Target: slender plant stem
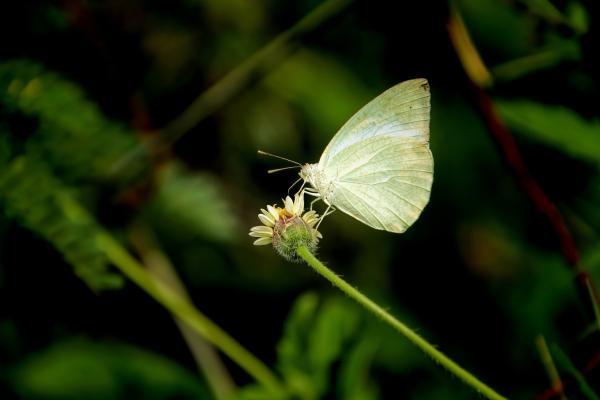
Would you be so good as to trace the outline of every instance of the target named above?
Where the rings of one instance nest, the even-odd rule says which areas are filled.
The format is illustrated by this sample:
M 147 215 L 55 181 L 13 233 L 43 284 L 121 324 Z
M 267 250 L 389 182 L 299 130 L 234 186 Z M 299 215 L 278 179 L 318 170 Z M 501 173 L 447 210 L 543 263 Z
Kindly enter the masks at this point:
M 229 100 L 250 82 L 255 73 L 263 72 L 282 60 L 291 51 L 290 44 L 295 38 L 316 28 L 325 21 L 335 15 L 353 0 L 326 0 L 288 29 L 277 36 L 270 42 L 239 65 L 211 87 L 202 93 L 176 118 L 163 128 L 161 139 L 168 145 L 176 141 L 205 118 L 213 113 Z
M 487 398 L 495 400 L 506 399 L 504 397 L 478 379 L 441 352 L 410 328 L 389 313 L 358 290 L 350 285 L 322 263 L 304 246 L 300 246 L 297 250 L 298 255 L 304 260 L 318 273 L 361 305 L 370 312 L 374 314 L 407 338 L 411 342 L 434 360 L 469 386 Z
M 283 391 L 282 386 L 275 374 L 264 364 L 191 304 L 175 292 L 168 286 L 153 278 L 138 261 L 133 258 L 123 247 L 108 234 L 102 233 L 96 237 L 98 246 L 103 250 L 114 265 L 124 274 L 179 319 L 218 348 L 261 384 L 279 393 Z
M 589 296 L 592 304 L 592 308 L 596 327 L 596 329 L 600 331 L 600 308 L 598 305 L 597 295 L 596 294 L 594 288 L 591 283 L 590 277 L 586 276 L 587 279 L 585 281 L 586 286 L 588 290 Z
M 569 357 L 557 344 L 553 343 L 551 346 L 551 350 L 555 358 L 557 363 L 567 372 L 571 374 L 579 388 L 584 397 L 590 400 L 600 400 L 600 398 L 592 387 L 587 381 L 583 374 L 579 370 Z
M 208 341 L 178 318 L 173 318 L 180 330 L 184 339 L 187 344 L 199 370 L 206 380 L 214 395 L 216 400 L 223 400 L 230 397 L 237 389 L 233 380 L 216 350 Z M 143 225 L 134 226 L 131 235 L 132 243 L 140 257 L 147 271 L 154 279 L 167 285 L 176 293 L 184 299 L 191 302 L 191 299 L 184 285 L 170 260 L 160 247 L 158 241 L 150 227 Z
M 179 115 L 160 130 L 145 143 L 141 143 L 123 156 L 113 167 L 113 173 L 126 169 L 133 162 L 146 155 L 148 149 L 155 155 L 162 154 L 183 136 L 206 118 L 218 110 L 252 82 L 254 78 L 264 75 L 271 69 L 286 58 L 293 50 L 296 39 L 312 31 L 334 16 L 355 0 L 325 0 L 297 22 L 291 27 L 274 38 L 225 75 L 218 81 L 197 96 L 187 108 Z
M 561 400 L 567 400 L 564 391 L 563 383 L 561 379 L 557 368 L 555 364 L 551 353 L 547 345 L 547 343 L 543 335 L 538 335 L 535 340 L 535 343 L 539 353 L 541 361 L 545 368 L 548 375 L 553 392 L 559 395 Z

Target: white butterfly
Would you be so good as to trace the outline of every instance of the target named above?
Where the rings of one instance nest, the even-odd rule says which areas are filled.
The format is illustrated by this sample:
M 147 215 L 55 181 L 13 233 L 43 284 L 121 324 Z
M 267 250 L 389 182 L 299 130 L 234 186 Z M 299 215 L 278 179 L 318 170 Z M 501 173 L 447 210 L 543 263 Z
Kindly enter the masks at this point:
M 384 92 L 366 105 L 344 124 L 330 142 L 316 164 L 301 165 L 300 178 L 313 187 L 304 189 L 305 193 L 323 200 L 328 206 L 325 216 L 331 208 L 338 209 L 373 228 L 401 234 L 415 222 L 429 200 L 433 176 L 433 157 L 429 147 L 430 93 L 428 82 L 424 79 L 414 79 L 400 83 Z

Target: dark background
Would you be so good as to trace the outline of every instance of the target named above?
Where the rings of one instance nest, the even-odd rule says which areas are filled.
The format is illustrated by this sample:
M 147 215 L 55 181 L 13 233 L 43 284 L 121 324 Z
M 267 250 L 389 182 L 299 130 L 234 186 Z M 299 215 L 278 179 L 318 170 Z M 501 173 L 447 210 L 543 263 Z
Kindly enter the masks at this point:
M 319 256 L 333 269 L 414 328 L 465 368 L 509 398 L 560 398 L 545 370 L 554 363 L 569 399 L 599 397 L 600 324 L 588 289 L 600 284 L 600 145 L 597 5 L 592 1 L 423 1 L 415 2 L 353 1 L 286 42 L 248 70 L 242 63 L 321 4 L 317 1 L 231 0 L 129 1 L 12 1 L 0 10 L 0 390 L 3 398 L 47 399 L 114 398 L 216 398 L 168 311 L 132 283 L 124 279 L 93 238 L 103 228 L 141 261 L 153 250 L 168 258 L 198 308 L 278 373 L 296 399 L 469 399 L 477 395 L 310 271 L 306 265 L 289 263 L 266 247 L 254 247 L 247 233 L 262 206 L 280 202 L 296 175 L 292 170 L 268 176 L 266 170 L 287 165 L 255 154 L 258 148 L 302 162 L 315 162 L 336 129 L 367 101 L 398 82 L 419 76 L 429 79 L 432 95 L 431 146 L 436 165 L 431 201 L 415 225 L 402 236 L 374 230 L 339 212 L 324 221 Z M 473 82 L 449 36 L 448 23 L 461 17 L 493 80 Z M 569 232 L 577 249 L 562 251 L 556 222 L 529 196 L 537 183 L 559 211 Z M 191 128 L 178 131 L 174 124 L 197 96 L 232 72 L 242 76 L 225 89 L 218 86 L 200 112 L 191 112 Z M 239 390 L 230 398 L 248 398 L 253 379 L 226 357 L 221 359 Z M 487 99 L 508 131 L 485 117 Z M 540 354 L 541 337 L 547 343 L 553 363 L 544 362 Z M 514 170 L 517 147 L 528 169 Z M 73 212 L 73 207 L 87 210 L 87 217 Z

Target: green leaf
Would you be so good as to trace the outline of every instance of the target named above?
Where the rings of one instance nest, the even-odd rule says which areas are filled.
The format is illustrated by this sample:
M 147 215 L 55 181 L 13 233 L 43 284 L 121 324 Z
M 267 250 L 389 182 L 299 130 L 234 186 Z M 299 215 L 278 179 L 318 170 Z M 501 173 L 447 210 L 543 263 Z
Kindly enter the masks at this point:
M 347 341 L 355 332 L 358 325 L 359 319 L 355 308 L 339 298 L 334 297 L 323 303 L 320 309 L 317 317 L 310 331 L 307 356 L 313 366 L 325 368 L 329 367 L 342 353 Z
M 535 27 L 534 20 L 526 13 L 518 11 L 511 3 L 492 0 L 481 0 L 477 1 L 465 0 L 457 0 L 456 3 L 459 9 L 471 36 L 487 62 L 497 62 L 525 56 L 533 50 Z
M 279 394 L 275 394 L 272 390 L 256 384 L 252 384 L 244 387 L 239 390 L 233 395 L 226 400 L 289 400 L 289 397 L 284 393 Z
M 28 148 L 42 156 L 62 176 L 73 179 L 86 179 L 124 183 L 140 176 L 146 167 L 145 153 L 135 162 L 127 164 L 127 168 L 120 168 L 122 162 L 133 150 L 140 149 L 141 145 L 131 131 L 119 124 L 106 118 L 95 104 L 89 101 L 78 86 L 54 73 L 46 71 L 40 64 L 25 60 L 14 60 L 0 64 L 0 102 L 4 104 L 8 112 L 18 112 L 33 118 L 37 118 L 39 122 L 37 133 L 27 144 Z
M 371 338 L 365 338 L 356 345 L 347 355 L 340 371 L 340 375 L 338 383 L 338 388 L 339 398 L 350 400 L 374 400 L 379 398 L 378 389 L 374 382 L 370 379 L 369 372 L 374 357 L 379 345 L 376 341 Z
M 307 293 L 297 299 L 289 315 L 285 325 L 283 336 L 277 346 L 278 360 L 279 368 L 285 378 L 287 383 L 293 390 L 302 394 L 301 398 L 315 398 L 316 394 L 316 390 L 313 386 L 308 372 L 312 366 L 306 358 L 306 349 L 308 346 L 308 333 L 318 308 L 318 296 L 314 293 Z
M 48 165 L 34 157 L 20 156 L 12 161 L 7 167 L 0 171 L 0 204 L 7 215 L 17 220 L 23 225 L 52 244 L 74 268 L 75 273 L 87 283 L 93 290 L 112 289 L 122 287 L 123 279 L 121 275 L 109 271 L 109 263 L 103 251 L 98 248 L 94 239 L 100 229 L 95 220 L 82 211 L 73 193 L 53 174 Z
M 301 399 L 316 399 L 328 392 L 332 365 L 351 349 L 351 339 L 356 335 L 360 316 L 356 312 L 355 306 L 340 298 L 331 298 L 319 304 L 317 296 L 313 293 L 309 293 L 300 297 L 296 302 L 286 324 L 283 337 L 278 346 L 278 364 L 281 371 L 293 393 L 298 394 Z
M 515 80 L 523 76 L 554 67 L 561 63 L 568 61 L 579 61 L 581 58 L 581 49 L 578 41 L 571 39 L 557 39 L 548 45 L 525 56 L 504 62 L 495 66 L 491 70 L 496 81 L 508 81 Z
M 190 237 L 197 237 L 218 242 L 226 242 L 234 240 L 238 231 L 238 224 L 233 212 L 233 208 L 226 197 L 217 178 L 207 173 L 194 173 L 187 171 L 180 165 L 173 164 L 162 170 L 159 179 L 159 187 L 147 210 L 148 216 L 155 225 L 169 232 L 174 236 L 184 237 L 187 242 Z
M 544 17 L 550 21 L 560 21 L 564 18 L 561 13 L 554 5 L 551 1 L 547 0 L 524 0 L 524 2 L 530 10 L 536 14 Z
M 535 140 L 542 142 L 574 157 L 593 162 L 600 162 L 600 122 L 596 120 L 587 121 L 575 112 L 565 107 L 545 105 L 527 100 L 497 100 L 496 104 L 501 116 L 512 129 Z
M 16 392 L 24 399 L 95 399 L 122 398 L 126 392 L 130 398 L 158 399 L 172 398 L 187 399 L 211 399 L 200 378 L 165 358 L 127 345 L 111 343 L 96 343 L 85 340 L 74 340 L 56 344 L 31 356 L 11 371 L 11 384 Z
M 566 12 L 568 20 L 575 31 L 579 34 L 584 34 L 588 32 L 589 28 L 589 17 L 588 13 L 586 9 L 579 1 L 573 1 L 568 4 Z

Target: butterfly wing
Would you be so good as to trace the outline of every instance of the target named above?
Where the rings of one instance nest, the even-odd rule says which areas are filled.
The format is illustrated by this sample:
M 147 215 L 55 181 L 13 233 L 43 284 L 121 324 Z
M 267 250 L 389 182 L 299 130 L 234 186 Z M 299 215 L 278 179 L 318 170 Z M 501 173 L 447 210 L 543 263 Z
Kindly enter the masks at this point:
M 336 159 L 339 163 L 335 163 L 333 172 L 338 175 L 334 179 L 335 189 L 330 203 L 343 212 L 376 229 L 399 233 L 403 232 L 416 221 L 429 200 L 433 177 L 433 158 L 427 142 L 412 138 L 377 136 L 354 144 L 338 153 Z
M 427 79 L 418 78 L 400 83 L 389 89 L 368 103 L 347 121 L 332 139 L 322 154 L 319 164 L 325 166 L 340 152 L 346 148 L 358 142 L 377 136 L 389 136 L 420 139 L 428 142 L 429 135 L 430 93 Z

